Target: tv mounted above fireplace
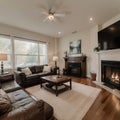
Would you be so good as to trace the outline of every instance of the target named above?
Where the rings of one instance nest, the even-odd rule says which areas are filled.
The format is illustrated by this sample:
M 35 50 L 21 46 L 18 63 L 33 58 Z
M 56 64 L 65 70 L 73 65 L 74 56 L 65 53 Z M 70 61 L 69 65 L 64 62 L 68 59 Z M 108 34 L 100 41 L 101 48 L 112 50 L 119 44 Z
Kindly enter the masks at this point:
M 120 49 L 120 19 L 119 21 L 113 24 L 102 30 L 98 32 L 98 42 L 101 50 L 107 50 L 116 49 Z

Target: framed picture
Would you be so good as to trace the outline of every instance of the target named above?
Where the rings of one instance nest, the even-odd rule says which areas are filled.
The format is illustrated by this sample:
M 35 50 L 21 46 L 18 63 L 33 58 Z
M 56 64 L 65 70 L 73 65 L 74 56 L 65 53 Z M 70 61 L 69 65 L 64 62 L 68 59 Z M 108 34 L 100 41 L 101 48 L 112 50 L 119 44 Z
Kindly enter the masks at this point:
M 81 52 L 81 40 L 76 40 L 78 41 L 74 41 L 70 42 L 69 47 L 70 56 L 71 55 L 80 54 Z

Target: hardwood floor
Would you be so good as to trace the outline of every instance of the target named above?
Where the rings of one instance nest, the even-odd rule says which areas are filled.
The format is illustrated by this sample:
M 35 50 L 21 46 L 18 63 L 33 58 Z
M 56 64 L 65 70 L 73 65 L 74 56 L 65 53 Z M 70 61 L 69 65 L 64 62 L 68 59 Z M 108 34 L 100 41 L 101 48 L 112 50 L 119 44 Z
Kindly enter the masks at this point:
M 76 82 L 84 84 L 90 86 L 98 88 L 101 88 L 102 91 L 101 92 L 92 106 L 87 113 L 83 119 L 84 120 L 120 120 L 120 99 L 118 98 L 114 95 L 104 89 L 103 89 L 92 82 L 92 80 L 87 78 L 78 78 L 72 77 L 72 80 Z

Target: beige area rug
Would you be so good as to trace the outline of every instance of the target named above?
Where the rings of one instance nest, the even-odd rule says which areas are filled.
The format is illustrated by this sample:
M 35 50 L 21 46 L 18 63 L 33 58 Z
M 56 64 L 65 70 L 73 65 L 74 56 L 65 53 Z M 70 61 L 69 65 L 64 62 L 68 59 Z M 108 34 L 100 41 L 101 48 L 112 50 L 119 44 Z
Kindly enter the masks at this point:
M 52 106 L 53 106 L 54 110 L 54 115 L 57 119 L 58 120 L 82 120 L 82 119 L 85 115 L 94 102 L 96 98 L 99 94 L 101 90 L 97 88 L 95 88 L 81 84 L 73 82 L 72 83 L 72 90 L 68 90 L 60 94 L 56 97 L 56 95 L 48 91 L 43 88 L 40 88 L 40 86 L 34 86 L 26 89 L 28 92 L 38 99 L 42 99 L 48 103 Z

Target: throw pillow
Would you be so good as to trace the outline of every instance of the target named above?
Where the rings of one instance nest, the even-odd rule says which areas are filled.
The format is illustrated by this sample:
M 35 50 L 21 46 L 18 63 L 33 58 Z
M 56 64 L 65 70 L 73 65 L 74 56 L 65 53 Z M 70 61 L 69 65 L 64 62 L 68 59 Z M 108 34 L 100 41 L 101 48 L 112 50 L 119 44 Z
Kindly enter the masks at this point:
M 51 72 L 51 66 L 44 66 L 43 71 L 44 72 Z
M 24 74 L 25 72 L 25 75 L 31 75 L 32 73 L 28 67 L 21 70 Z
M 8 95 L 7 96 L 7 92 L 6 94 L 1 88 L 0 90 L 0 115 L 1 115 L 8 112 L 12 110 L 12 107 L 10 99 Z

